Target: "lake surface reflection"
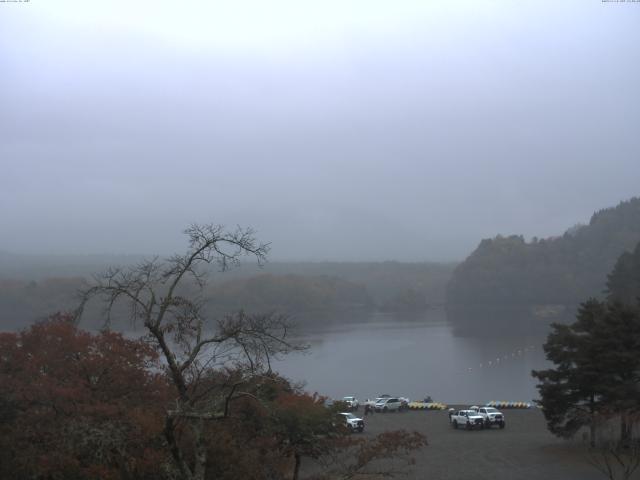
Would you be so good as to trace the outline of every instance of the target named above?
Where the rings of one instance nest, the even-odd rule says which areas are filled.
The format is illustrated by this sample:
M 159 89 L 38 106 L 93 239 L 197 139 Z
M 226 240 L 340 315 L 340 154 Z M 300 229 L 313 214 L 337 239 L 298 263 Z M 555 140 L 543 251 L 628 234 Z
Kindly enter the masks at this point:
M 288 356 L 275 364 L 274 369 L 294 381 L 306 381 L 306 390 L 337 398 L 352 394 L 362 399 L 380 394 L 403 395 L 417 401 L 429 394 L 436 401 L 454 404 L 484 403 L 493 400 L 516 401 L 530 401 L 537 397 L 534 380 L 530 374 L 531 370 L 547 367 L 542 347 L 543 337 L 510 337 L 499 331 L 500 337 L 469 337 L 455 336 L 443 310 L 432 310 L 420 318 L 408 320 L 385 314 L 374 314 L 368 322 L 333 325 L 304 334 L 302 340 L 311 345 L 308 353 Z

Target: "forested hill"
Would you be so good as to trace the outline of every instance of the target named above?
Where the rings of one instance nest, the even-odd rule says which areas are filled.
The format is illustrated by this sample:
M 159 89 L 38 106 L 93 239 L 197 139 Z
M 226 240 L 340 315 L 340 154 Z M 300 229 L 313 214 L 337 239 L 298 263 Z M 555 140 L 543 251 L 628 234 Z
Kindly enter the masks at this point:
M 297 323 L 326 323 L 328 319 L 339 321 L 360 321 L 372 311 L 396 312 L 403 315 L 422 314 L 427 308 L 444 304 L 445 288 L 455 264 L 382 262 L 357 263 L 323 262 L 281 262 L 267 263 L 262 269 L 248 262 L 242 266 L 224 273 L 213 271 L 204 295 L 208 299 L 207 306 L 213 317 L 241 309 L 251 312 L 274 311 L 294 316 Z M 141 260 L 143 256 L 121 256 L 53 257 L 4 254 L 0 251 L 0 329 L 18 329 L 58 311 L 65 311 L 77 307 L 77 292 L 93 274 L 103 272 L 110 266 L 128 267 Z M 102 318 L 101 309 L 95 308 L 85 317 L 95 322 L 84 327 L 100 327 Z M 112 318 L 115 329 L 123 326 L 116 310 Z
M 482 240 L 476 250 L 455 269 L 447 288 L 447 304 L 452 307 L 538 307 L 556 305 L 574 306 L 591 296 L 604 297 L 607 275 L 612 269 L 623 252 L 632 250 L 640 240 L 640 198 L 633 198 L 612 208 L 608 208 L 594 213 L 588 225 L 578 225 L 569 229 L 561 236 L 527 242 L 522 236 L 503 236 Z

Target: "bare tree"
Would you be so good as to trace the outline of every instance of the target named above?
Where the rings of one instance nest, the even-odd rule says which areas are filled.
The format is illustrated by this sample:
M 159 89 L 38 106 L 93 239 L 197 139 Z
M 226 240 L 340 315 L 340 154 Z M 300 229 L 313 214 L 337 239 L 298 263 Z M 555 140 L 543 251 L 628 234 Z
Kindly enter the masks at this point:
M 391 478 L 408 474 L 408 468 L 415 464 L 415 460 L 411 455 L 414 451 L 428 445 L 427 438 L 423 435 L 416 431 L 410 432 L 402 430 L 386 431 L 372 438 L 366 439 L 345 436 L 335 439 L 330 443 L 323 456 L 317 459 L 318 464 L 322 467 L 322 473 L 309 477 L 312 480 L 349 480 L 357 478 Z
M 237 264 L 243 256 L 254 257 L 261 265 L 265 260 L 269 245 L 256 243 L 253 230 L 238 228 L 232 232 L 219 225 L 194 225 L 185 231 L 190 243 L 186 253 L 161 260 L 154 258 L 128 268 L 111 269 L 94 279 L 94 283 L 82 292 L 80 305 L 76 313 L 76 321 L 80 320 L 86 303 L 95 297 L 104 301 L 108 327 L 114 306 L 123 302 L 128 308 L 129 319 L 134 324 L 143 327 L 151 342 L 157 347 L 166 363 L 168 376 L 176 394 L 175 404 L 167 410 L 164 434 L 179 477 L 188 480 L 203 480 L 205 476 L 208 457 L 205 434 L 206 422 L 224 420 L 229 414 L 229 405 L 235 398 L 252 395 L 242 386 L 271 378 L 271 358 L 303 348 L 289 341 L 289 324 L 285 317 L 273 314 L 251 315 L 241 312 L 216 320 L 207 319 L 203 294 L 211 264 L 223 271 Z M 179 437 L 184 428 L 189 431 L 191 447 L 187 450 L 182 447 Z
M 606 478 L 610 480 L 629 480 L 640 467 L 640 441 L 637 437 L 637 432 L 634 427 L 638 425 L 640 419 L 640 415 L 633 411 L 620 412 L 612 409 L 599 416 L 598 423 L 599 437 L 596 445 L 590 445 L 586 453 L 586 461 Z
M 587 455 L 587 462 L 601 473 L 606 478 L 610 480 L 629 480 L 635 472 L 640 466 L 640 446 L 637 442 L 623 447 L 613 441 L 607 444 L 596 448 L 590 449 Z

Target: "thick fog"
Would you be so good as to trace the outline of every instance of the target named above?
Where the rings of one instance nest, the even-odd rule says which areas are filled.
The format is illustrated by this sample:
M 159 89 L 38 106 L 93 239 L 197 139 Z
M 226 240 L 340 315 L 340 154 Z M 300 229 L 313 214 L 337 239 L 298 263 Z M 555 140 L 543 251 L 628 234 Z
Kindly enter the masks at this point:
M 587 222 L 592 212 L 640 193 L 640 2 L 562 1 L 461 1 L 373 2 L 369 1 L 105 2 L 31 0 L 26 3 L 0 3 L 0 250 L 21 253 L 169 253 L 185 247 L 180 231 L 191 222 L 211 222 L 255 227 L 261 240 L 272 242 L 272 260 L 451 260 L 464 258 L 483 237 L 515 233 L 528 237 L 556 235 L 577 222 Z

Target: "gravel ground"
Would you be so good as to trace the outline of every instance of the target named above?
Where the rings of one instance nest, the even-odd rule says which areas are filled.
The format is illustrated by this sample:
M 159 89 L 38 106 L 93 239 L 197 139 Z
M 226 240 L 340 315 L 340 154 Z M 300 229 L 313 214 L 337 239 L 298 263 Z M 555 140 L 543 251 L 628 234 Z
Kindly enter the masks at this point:
M 400 413 L 376 413 L 365 418 L 366 429 L 362 435 L 372 436 L 384 431 L 398 429 L 416 430 L 427 436 L 429 445 L 415 454 L 416 464 L 405 479 L 456 480 L 472 479 L 477 480 L 603 480 L 604 476 L 587 463 L 586 454 L 574 444 L 556 438 L 547 431 L 542 413 L 536 409 L 526 410 L 503 410 L 508 424 L 503 431 L 496 427 L 478 431 L 455 430 L 449 425 L 447 411 L 411 411 Z M 359 416 L 364 413 L 360 407 Z

